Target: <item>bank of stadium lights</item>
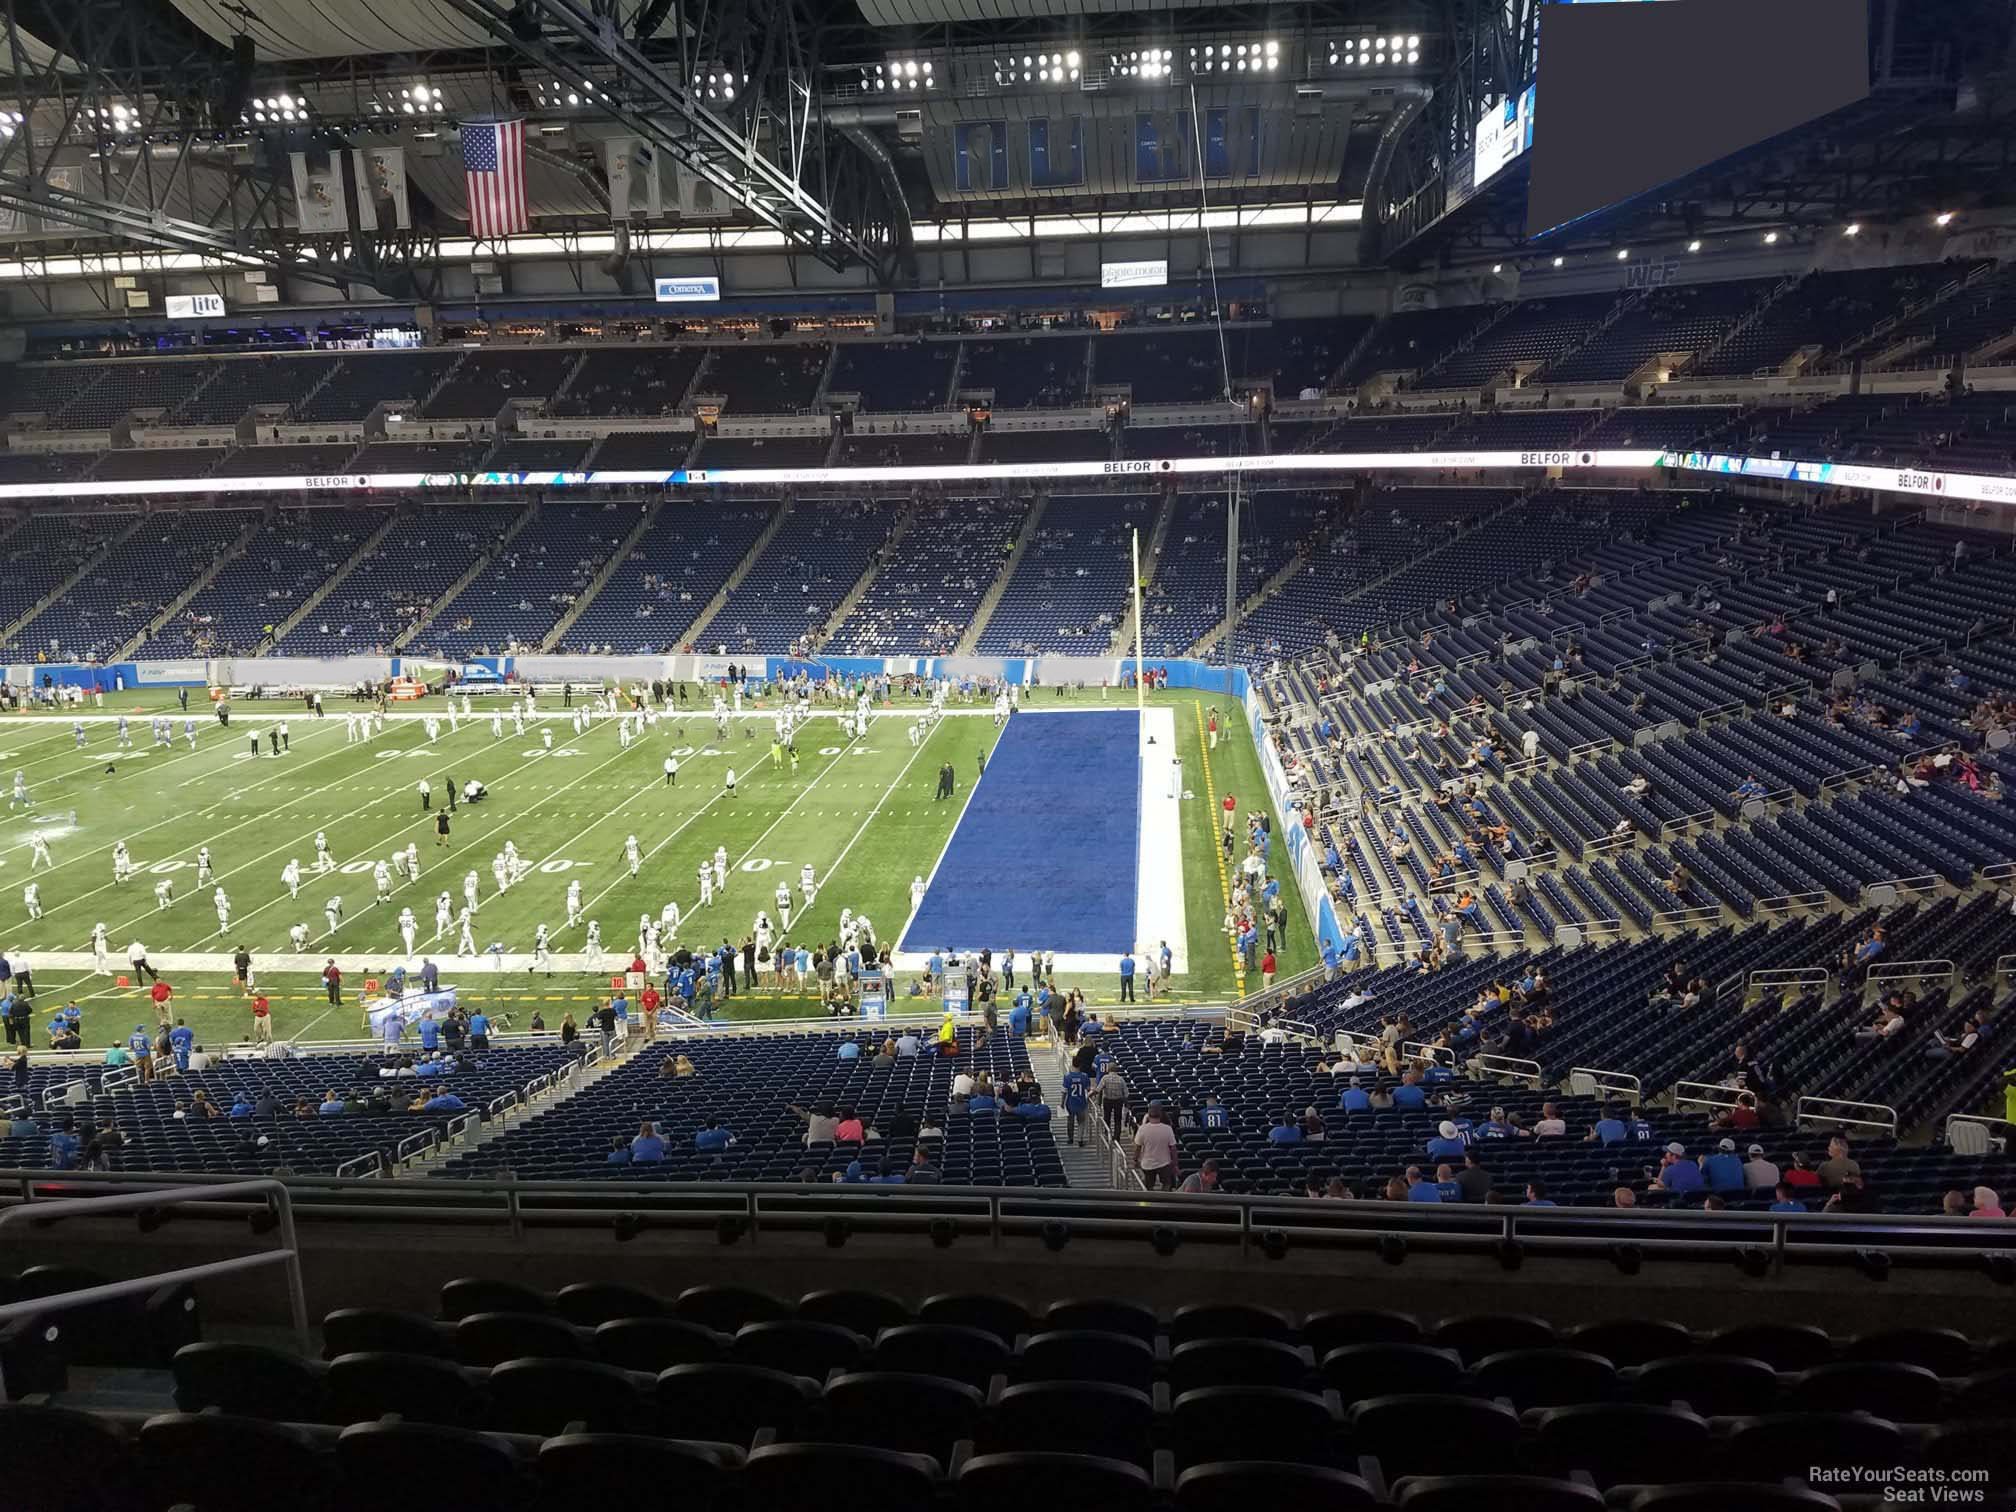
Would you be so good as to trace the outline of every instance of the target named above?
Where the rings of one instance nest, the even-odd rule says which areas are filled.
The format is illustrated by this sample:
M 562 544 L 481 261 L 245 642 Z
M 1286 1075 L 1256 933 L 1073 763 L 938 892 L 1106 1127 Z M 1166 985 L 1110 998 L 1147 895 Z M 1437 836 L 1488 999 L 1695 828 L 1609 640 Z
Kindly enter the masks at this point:
M 1078 82 L 1081 78 L 1083 58 L 1077 50 L 1062 52 L 1037 52 L 1029 54 L 1009 54 L 993 59 L 994 78 L 996 85 L 1004 87 L 1019 84 L 1040 84 L 1057 85 Z M 927 76 L 924 87 L 931 88 L 932 82 Z
M 0 140 L 11 138 L 24 123 L 25 119 L 21 112 L 9 111 L 0 111 Z
M 1188 65 L 1193 74 L 1246 72 L 1257 73 L 1278 71 L 1280 60 L 1280 43 L 1272 39 L 1237 43 L 1205 43 L 1188 47 Z
M 935 89 L 934 64 L 930 60 L 892 59 L 886 64 L 864 65 L 861 70 L 861 82 L 864 92 L 912 92 Z M 999 82 L 999 64 L 997 60 L 997 82 Z
M 138 111 L 122 103 L 116 103 L 108 107 L 87 107 L 83 113 L 86 118 L 92 121 L 99 131 L 123 134 L 139 128 L 140 120 Z
M 701 94 L 709 101 L 732 102 L 737 98 L 738 89 L 746 92 L 749 76 L 745 73 L 739 75 L 725 68 L 714 68 L 704 73 L 696 72 L 692 77 L 692 87 L 695 93 Z
M 445 102 L 442 90 L 437 86 L 430 86 L 423 83 L 404 88 L 397 102 L 399 113 L 412 116 L 445 113 Z
M 241 116 L 241 124 L 306 124 L 310 119 L 308 101 L 304 98 L 283 93 L 267 97 L 256 97 L 250 100 Z
M 534 108 L 543 111 L 557 111 L 566 109 L 593 108 L 596 95 L 601 94 L 607 104 L 606 93 L 591 81 L 578 87 L 555 80 L 536 80 L 531 85 Z M 695 75 L 696 86 L 700 86 L 700 76 Z M 438 98 L 439 90 L 433 94 Z
M 1174 50 L 1169 48 L 1149 48 L 1109 54 L 1109 68 L 1114 77 L 1135 77 L 1147 79 L 1165 78 L 1171 75 L 1175 57 Z
M 1419 64 L 1421 39 L 1418 34 L 1402 35 L 1397 34 L 1389 36 L 1333 39 L 1327 44 L 1327 64 L 1332 67 L 1386 67 Z

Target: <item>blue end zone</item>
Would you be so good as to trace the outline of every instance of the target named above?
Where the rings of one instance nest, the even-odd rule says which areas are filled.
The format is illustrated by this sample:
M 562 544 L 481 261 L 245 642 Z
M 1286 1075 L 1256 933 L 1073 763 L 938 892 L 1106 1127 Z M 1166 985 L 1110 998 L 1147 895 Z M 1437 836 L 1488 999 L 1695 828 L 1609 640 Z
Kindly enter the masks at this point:
M 1118 955 L 1135 947 L 1140 796 L 1139 725 L 1135 711 L 1014 715 L 954 831 L 900 949 L 921 953 L 940 947 Z

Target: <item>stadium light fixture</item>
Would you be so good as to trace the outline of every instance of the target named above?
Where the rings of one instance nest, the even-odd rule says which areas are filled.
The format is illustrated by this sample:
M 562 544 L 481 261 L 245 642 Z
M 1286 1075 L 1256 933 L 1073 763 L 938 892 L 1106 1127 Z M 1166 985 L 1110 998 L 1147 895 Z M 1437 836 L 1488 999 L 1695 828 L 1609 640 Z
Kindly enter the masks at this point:
M 1844 228 L 1843 233 L 1845 236 L 1852 237 L 1859 235 L 1861 227 L 1859 222 L 1850 222 Z
M 1629 253 L 1628 248 L 1619 248 L 1616 253 L 1617 260 L 1622 261 L 1628 259 Z
M 1565 259 L 1561 256 L 1556 256 L 1553 260 L 1552 266 L 1558 269 L 1564 266 Z
M 1493 263 L 1491 271 L 1494 275 L 1502 272 L 1502 264 Z
M 1954 218 L 1954 211 L 1943 211 L 1935 216 L 1935 224 L 1940 227 L 1944 227 L 1950 224 Z
M 1700 240 L 1696 239 L 1689 242 L 1687 246 L 1687 251 L 1691 253 L 1697 253 L 1701 250 L 1702 244 Z
M 1770 231 L 1765 234 L 1764 241 L 1766 245 L 1775 245 L 1779 239 L 1779 233 L 1775 231 Z

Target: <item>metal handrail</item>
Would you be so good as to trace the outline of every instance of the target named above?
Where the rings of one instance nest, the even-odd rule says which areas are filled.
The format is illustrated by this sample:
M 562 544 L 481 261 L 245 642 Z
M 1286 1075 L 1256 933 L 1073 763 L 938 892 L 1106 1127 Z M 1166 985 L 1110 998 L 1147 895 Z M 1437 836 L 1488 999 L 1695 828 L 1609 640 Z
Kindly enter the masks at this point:
M 1898 1115 L 1896 1109 L 1887 1105 L 1821 1096 L 1801 1096 L 1796 1106 L 1794 1123 L 1798 1125 L 1810 1119 L 1821 1122 L 1879 1129 L 1894 1137 L 1898 1128 Z M 1879 1118 L 1858 1118 L 1819 1111 L 1826 1108 L 1844 1108 L 1865 1110 L 1885 1115 Z
M 235 1220 L 244 1207 L 225 1200 L 250 1188 L 286 1187 L 309 1217 L 393 1222 L 488 1221 L 516 1232 L 547 1224 L 575 1229 L 642 1212 L 664 1227 L 712 1227 L 723 1218 L 741 1219 L 747 1243 L 761 1244 L 768 1232 L 805 1232 L 833 1219 L 873 1215 L 878 1230 L 923 1235 L 947 1219 L 966 1232 L 991 1237 L 1032 1236 L 1059 1219 L 1085 1237 L 1142 1238 L 1165 1226 L 1180 1237 L 1235 1243 L 1249 1254 L 1262 1233 L 1278 1229 L 1293 1244 L 1362 1247 L 1388 1234 L 1487 1253 L 1509 1238 L 1552 1253 L 1603 1253 L 1620 1241 L 1674 1253 L 1732 1253 L 1741 1245 L 1763 1246 L 1779 1268 L 1795 1257 L 1833 1263 L 1854 1246 L 1937 1254 L 2016 1250 L 2016 1219 L 1982 1220 L 1932 1215 L 1717 1213 L 1671 1209 L 1477 1207 L 1383 1202 L 1325 1203 L 1243 1195 L 982 1187 L 907 1188 L 788 1183 L 548 1182 L 293 1178 L 285 1182 L 218 1182 L 189 1189 L 189 1176 L 61 1172 L 0 1173 L 0 1181 L 19 1181 L 20 1194 L 0 1219 L 24 1213 L 31 1221 L 58 1207 L 101 1213 L 122 1200 L 127 1210 L 179 1199 Z M 292 1257 L 283 1250 L 125 1283 L 119 1291 L 79 1294 L 75 1305 Z M 33 1195 L 38 1178 L 70 1192 L 96 1184 L 129 1195 L 57 1203 Z M 0 1318 L 49 1308 L 52 1299 L 37 1299 L 0 1310 Z M 293 1238 L 293 1213 L 282 1209 L 283 1244 Z M 296 1304 L 296 1322 L 306 1348 L 305 1299 Z
M 1643 1098 L 1643 1081 L 1636 1075 L 1588 1067 L 1572 1067 L 1569 1073 L 1570 1090 L 1578 1095 L 1595 1095 L 1606 1096 L 1614 1092 L 1627 1093 L 1634 1103 L 1641 1103 Z M 1576 1078 L 1586 1078 L 1589 1089 L 1588 1094 L 1583 1094 L 1577 1084 Z
M 1545 1085 L 1544 1074 L 1540 1063 L 1536 1060 L 1487 1053 L 1474 1056 L 1470 1064 L 1473 1068 L 1482 1072 L 1530 1082 L 1536 1091 Z
M 1675 1112 L 1681 1111 L 1683 1107 L 1732 1108 L 1739 1104 L 1742 1090 L 1720 1084 L 1691 1081 L 1675 1082 L 1671 1091 L 1670 1102 Z
M 1887 962 L 1879 961 L 1871 965 L 1865 975 L 1865 980 L 1871 982 L 1882 980 L 1909 979 L 1944 981 L 1952 978 L 1957 969 L 1954 961 L 1946 958 L 1928 958 L 1928 959 Z
M 36 1201 L 31 1183 L 24 1181 L 25 1202 L 0 1212 L 0 1229 L 25 1219 L 40 1228 L 66 1216 L 102 1216 L 108 1213 L 151 1209 L 183 1201 L 214 1202 L 220 1198 L 257 1194 L 270 1199 L 277 1217 L 280 1248 L 84 1288 L 51 1296 L 0 1304 L 0 1326 L 18 1317 L 71 1310 L 129 1296 L 150 1294 L 161 1287 L 231 1275 L 279 1263 L 285 1266 L 292 1320 L 298 1348 L 306 1355 L 312 1346 L 291 1191 L 280 1179 L 264 1178 L 177 1186 L 137 1193 Z M 69 1188 L 79 1185 L 79 1172 L 52 1173 Z
M 1750 971 L 1745 978 L 1746 992 L 1776 986 L 1826 986 L 1832 979 L 1832 973 L 1825 967 L 1815 966 L 1767 968 Z

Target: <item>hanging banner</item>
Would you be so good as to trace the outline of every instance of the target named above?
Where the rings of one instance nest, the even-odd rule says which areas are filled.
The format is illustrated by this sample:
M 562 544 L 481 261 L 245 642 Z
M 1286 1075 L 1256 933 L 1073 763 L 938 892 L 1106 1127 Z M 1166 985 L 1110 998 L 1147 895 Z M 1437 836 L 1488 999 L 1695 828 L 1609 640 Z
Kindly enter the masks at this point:
M 343 232 L 350 229 L 345 199 L 340 155 L 319 157 L 312 165 L 307 152 L 290 152 L 298 227 L 305 234 L 321 234 Z
M 373 147 L 352 150 L 352 173 L 356 184 L 360 228 L 368 230 L 388 229 L 411 230 L 412 223 L 407 173 L 403 147 Z
M 614 137 L 603 141 L 604 165 L 608 183 L 611 220 L 619 221 L 645 217 L 654 218 L 663 214 L 663 196 L 658 156 L 653 148 L 633 137 Z

